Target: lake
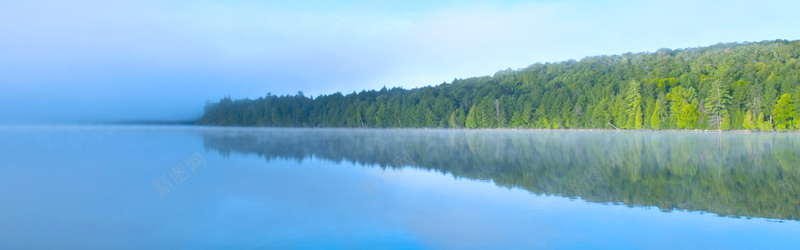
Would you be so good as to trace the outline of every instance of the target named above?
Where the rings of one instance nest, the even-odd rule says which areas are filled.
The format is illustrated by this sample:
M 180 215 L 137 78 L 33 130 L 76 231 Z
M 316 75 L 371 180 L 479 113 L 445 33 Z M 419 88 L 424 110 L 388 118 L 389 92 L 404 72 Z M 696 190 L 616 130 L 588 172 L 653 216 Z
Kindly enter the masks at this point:
M 800 225 L 800 133 L 729 133 L 493 130 L 223 128 L 182 126 L 56 126 L 52 127 L 1 127 L 0 137 L 0 249 L 157 249 L 276 248 L 402 248 L 406 249 L 473 248 L 797 248 Z

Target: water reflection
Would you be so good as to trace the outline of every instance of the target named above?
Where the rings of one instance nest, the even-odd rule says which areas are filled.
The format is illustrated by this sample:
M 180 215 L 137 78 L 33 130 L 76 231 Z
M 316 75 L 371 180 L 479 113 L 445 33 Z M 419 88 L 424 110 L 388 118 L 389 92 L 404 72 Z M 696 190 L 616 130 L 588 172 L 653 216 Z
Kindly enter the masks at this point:
M 797 151 L 800 141 L 799 134 L 715 133 L 643 132 L 573 131 L 524 131 L 321 129 L 221 129 L 202 131 L 205 148 L 227 156 L 233 153 L 256 154 L 270 161 L 276 159 L 293 159 L 299 161 L 312 157 L 340 163 L 344 162 L 393 168 L 412 167 L 447 173 L 457 177 L 492 181 L 499 186 L 524 189 L 536 194 L 556 195 L 600 203 L 655 207 L 667 212 L 675 210 L 703 211 L 730 217 L 757 217 L 792 220 L 800 218 L 800 157 Z M 392 164 L 398 155 L 407 155 L 414 166 Z

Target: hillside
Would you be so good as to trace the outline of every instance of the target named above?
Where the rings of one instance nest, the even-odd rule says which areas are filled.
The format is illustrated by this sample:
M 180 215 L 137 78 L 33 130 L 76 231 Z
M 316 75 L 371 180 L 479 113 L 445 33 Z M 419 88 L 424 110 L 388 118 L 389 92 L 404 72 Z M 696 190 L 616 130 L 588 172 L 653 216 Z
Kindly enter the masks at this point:
M 500 71 L 491 76 L 456 79 L 449 83 L 409 90 L 398 88 L 364 91 L 345 95 L 338 93 L 310 98 L 302 94 L 282 96 L 269 95 L 254 99 L 231 100 L 228 96 L 215 103 L 208 103 L 199 124 L 226 126 L 323 127 L 430 127 L 453 128 L 518 128 L 693 129 L 800 130 L 800 41 L 777 40 L 754 43 L 732 43 L 696 48 L 674 50 L 662 49 L 655 52 L 592 57 L 555 63 L 538 63 L 523 69 Z

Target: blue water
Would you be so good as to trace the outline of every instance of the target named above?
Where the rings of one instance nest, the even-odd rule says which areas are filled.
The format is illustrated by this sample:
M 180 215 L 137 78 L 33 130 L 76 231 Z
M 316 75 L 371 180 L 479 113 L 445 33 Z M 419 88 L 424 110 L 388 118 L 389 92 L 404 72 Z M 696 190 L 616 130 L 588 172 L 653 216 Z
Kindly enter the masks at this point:
M 120 249 L 311 248 L 402 248 L 406 249 L 473 248 L 797 248 L 800 226 L 791 207 L 800 205 L 793 200 L 773 201 L 782 208 L 771 212 L 749 202 L 768 203 L 781 195 L 762 190 L 775 185 L 749 185 L 734 173 L 745 171 L 765 174 L 751 182 L 762 183 L 775 171 L 793 172 L 778 163 L 794 157 L 796 134 L 729 134 L 503 131 L 281 129 L 148 126 L 90 126 L 86 127 L 0 127 L 0 249 Z M 571 173 L 584 173 L 594 165 L 574 160 L 588 154 L 610 154 L 621 150 L 608 145 L 641 145 L 631 166 L 608 160 L 591 161 L 615 169 L 603 178 L 586 179 L 597 183 L 591 189 L 575 188 Z M 700 180 L 708 180 L 723 187 L 740 186 L 752 195 L 709 196 L 710 206 L 701 199 L 669 200 L 657 190 L 644 192 L 652 183 L 685 182 L 686 190 L 676 190 L 672 184 L 664 186 L 675 192 L 703 193 L 688 187 Z M 649 150 L 674 145 L 669 154 L 688 145 L 704 145 L 724 140 L 720 166 L 714 166 L 708 154 L 680 156 L 695 164 L 678 172 L 674 155 L 660 161 L 646 159 L 665 157 Z M 727 156 L 737 162 L 747 162 L 751 154 L 758 166 L 723 166 Z M 794 185 L 783 179 L 775 181 L 794 196 Z M 165 189 L 153 182 L 164 176 L 171 187 Z M 630 177 L 629 171 L 642 171 L 642 175 Z M 745 184 L 725 185 L 728 180 Z

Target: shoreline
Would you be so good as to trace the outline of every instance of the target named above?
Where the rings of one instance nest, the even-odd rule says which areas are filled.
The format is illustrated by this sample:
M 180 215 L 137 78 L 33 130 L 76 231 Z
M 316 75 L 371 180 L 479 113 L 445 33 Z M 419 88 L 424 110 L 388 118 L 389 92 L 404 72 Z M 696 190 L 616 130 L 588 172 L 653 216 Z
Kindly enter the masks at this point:
M 715 133 L 719 134 L 732 133 L 736 134 L 755 133 L 764 133 L 783 134 L 800 133 L 800 130 L 796 131 L 763 131 L 741 130 L 729 130 L 725 131 L 721 130 L 689 130 L 667 129 L 663 130 L 641 129 L 632 129 L 628 130 L 624 129 L 563 129 L 517 128 L 479 128 L 475 129 L 459 128 L 444 128 L 434 127 L 430 128 L 426 127 L 398 127 L 386 128 L 364 127 L 282 127 L 260 126 L 231 126 L 207 125 L 197 124 L 196 127 L 221 128 L 245 128 L 262 129 L 266 128 L 285 129 L 331 129 L 354 130 L 358 129 L 371 130 L 442 130 L 465 131 L 561 131 L 566 132 L 570 131 L 583 132 L 655 132 L 700 133 L 705 133 L 710 134 Z
M 578 129 L 551 129 L 529 128 L 478 128 L 474 129 L 460 128 L 454 128 L 424 127 L 420 128 L 416 127 L 398 127 L 386 128 L 364 127 L 281 127 L 259 126 L 230 126 L 210 125 L 179 123 L 85 123 L 83 124 L 50 124 L 0 125 L 0 128 L 8 129 L 35 128 L 65 128 L 69 127 L 74 128 L 79 127 L 83 128 L 100 127 L 174 127 L 201 128 L 226 129 L 322 129 L 345 130 L 422 130 L 479 131 L 552 131 L 567 132 L 571 131 L 578 132 L 634 132 L 638 133 L 645 132 L 691 133 L 701 134 L 787 134 L 800 133 L 800 130 L 786 131 L 762 131 L 740 130 L 730 130 L 726 131 L 718 130 L 685 130 L 669 129 L 663 130 L 641 129 L 586 129 L 582 128 Z

